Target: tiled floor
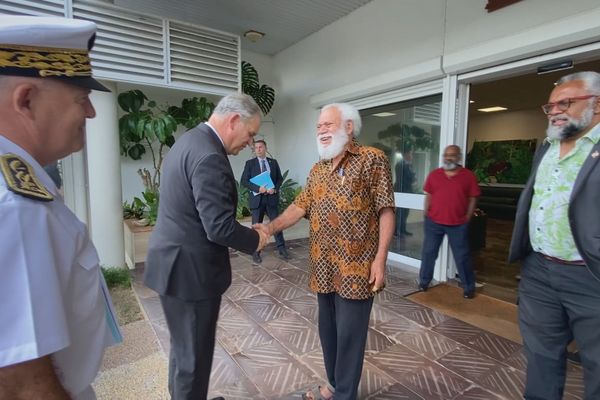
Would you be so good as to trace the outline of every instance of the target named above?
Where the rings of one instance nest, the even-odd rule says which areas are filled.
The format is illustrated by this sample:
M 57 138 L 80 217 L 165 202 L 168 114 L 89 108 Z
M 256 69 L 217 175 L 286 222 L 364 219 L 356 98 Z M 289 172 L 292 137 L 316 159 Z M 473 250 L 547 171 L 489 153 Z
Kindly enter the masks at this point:
M 520 345 L 410 301 L 403 296 L 415 291 L 416 275 L 390 266 L 386 290 L 377 296 L 372 313 L 359 399 L 462 399 L 521 399 L 525 375 L 525 362 Z M 217 341 L 211 380 L 211 396 L 223 395 L 226 399 L 299 399 L 304 391 L 314 383 L 323 383 L 325 377 L 316 324 L 317 312 L 316 297 L 307 290 L 307 240 L 288 241 L 292 258 L 288 263 L 277 258 L 272 250 L 264 251 L 262 266 L 252 265 L 250 256 L 232 252 L 233 283 L 223 298 L 217 334 Z M 165 352 L 169 350 L 168 333 L 158 298 L 139 282 L 142 270 L 137 269 L 135 288 Z M 583 399 L 582 370 L 577 366 L 570 364 L 565 399 Z

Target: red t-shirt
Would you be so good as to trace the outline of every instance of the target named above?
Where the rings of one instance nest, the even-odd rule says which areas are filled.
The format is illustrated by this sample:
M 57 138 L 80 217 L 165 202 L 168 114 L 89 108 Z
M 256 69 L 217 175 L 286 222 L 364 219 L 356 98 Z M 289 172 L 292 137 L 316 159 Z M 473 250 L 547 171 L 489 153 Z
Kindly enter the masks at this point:
M 427 216 L 436 223 L 446 225 L 460 225 L 466 223 L 466 215 L 468 208 L 469 198 L 480 196 L 481 192 L 475 176 L 470 170 L 460 167 L 457 174 L 451 177 L 447 176 L 442 168 L 437 168 L 428 175 L 424 185 L 424 191 L 430 194 L 430 205 Z

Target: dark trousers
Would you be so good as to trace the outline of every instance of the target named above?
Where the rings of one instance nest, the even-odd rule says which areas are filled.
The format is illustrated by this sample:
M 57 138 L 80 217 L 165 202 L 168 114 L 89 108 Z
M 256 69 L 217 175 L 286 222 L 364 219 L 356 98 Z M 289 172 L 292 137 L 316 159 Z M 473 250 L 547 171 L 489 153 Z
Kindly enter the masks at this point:
M 472 267 L 469 248 L 468 227 L 468 223 L 460 225 L 447 225 L 437 224 L 426 216 L 424 226 L 425 224 L 420 273 L 420 285 L 426 287 L 432 281 L 435 264 L 444 235 L 447 235 L 457 267 L 459 276 L 465 293 L 472 293 L 475 289 L 475 276 Z
M 161 302 L 170 334 L 169 377 L 168 386 L 172 400 L 202 400 L 207 398 L 209 382 L 214 350 L 216 326 L 220 307 L 221 297 L 194 302 L 187 302 L 171 296 L 160 296 Z
M 361 300 L 353 300 L 345 299 L 334 293 L 318 294 L 318 327 L 328 382 L 335 390 L 335 400 L 356 400 L 362 371 L 368 328 L 373 299 Z
M 265 212 L 271 221 L 275 219 L 279 214 L 278 207 L 277 205 L 268 205 L 266 195 L 258 195 L 261 197 L 259 207 L 251 210 L 252 216 L 252 224 L 262 223 L 265 215 Z M 274 235 L 276 243 L 277 249 L 285 249 L 285 243 L 282 231 Z
M 525 400 L 562 400 L 565 383 L 567 359 L 567 347 L 572 338 L 576 340 L 584 372 L 585 400 L 600 399 L 600 282 L 590 273 L 586 267 L 561 264 L 546 259 L 538 253 L 531 253 L 522 263 L 519 290 L 519 323 L 524 346 L 524 351 L 528 362 L 525 392 Z
M 410 210 L 411 209 L 405 208 L 397 208 L 396 217 L 396 235 L 399 236 L 407 232 L 406 226 L 407 224 L 407 220 Z

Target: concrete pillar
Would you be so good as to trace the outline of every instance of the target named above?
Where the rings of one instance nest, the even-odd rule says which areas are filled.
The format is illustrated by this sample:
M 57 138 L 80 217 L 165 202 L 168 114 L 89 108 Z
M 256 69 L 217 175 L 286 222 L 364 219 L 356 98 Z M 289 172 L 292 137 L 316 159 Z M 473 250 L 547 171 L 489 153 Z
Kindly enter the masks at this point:
M 87 151 L 90 219 L 89 226 L 92 239 L 98 251 L 101 265 L 108 267 L 121 267 L 125 265 L 123 222 L 121 176 L 121 164 L 118 129 L 117 98 L 116 85 L 109 83 L 103 82 L 112 92 L 92 91 L 90 98 L 96 110 L 96 118 L 87 121 Z

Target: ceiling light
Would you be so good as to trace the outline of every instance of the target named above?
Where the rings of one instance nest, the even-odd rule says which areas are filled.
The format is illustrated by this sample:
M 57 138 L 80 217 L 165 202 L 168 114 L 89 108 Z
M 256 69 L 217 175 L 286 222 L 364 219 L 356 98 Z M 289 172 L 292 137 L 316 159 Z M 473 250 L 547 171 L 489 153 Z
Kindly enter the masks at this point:
M 243 36 L 249 40 L 250 42 L 255 43 L 264 37 L 265 35 L 264 33 L 253 30 L 249 30 L 244 33 Z
M 477 109 L 478 111 L 485 112 L 492 112 L 503 111 L 507 110 L 507 108 L 499 106 L 493 106 L 495 107 L 490 107 Z
M 469 100 L 470 105 L 471 104 L 475 103 L 475 101 L 473 100 Z
M 382 112 L 380 113 L 372 114 L 373 116 L 380 117 L 387 117 L 396 115 L 395 113 L 389 112 Z

